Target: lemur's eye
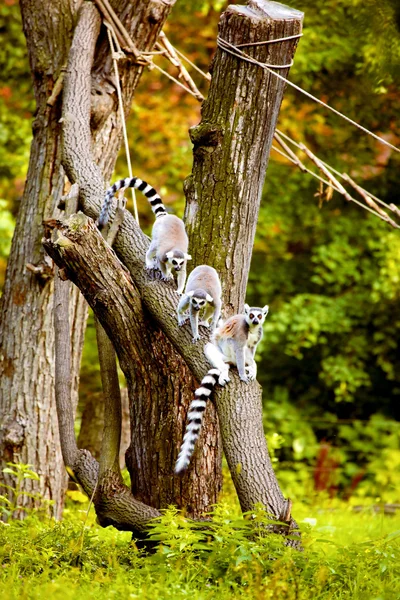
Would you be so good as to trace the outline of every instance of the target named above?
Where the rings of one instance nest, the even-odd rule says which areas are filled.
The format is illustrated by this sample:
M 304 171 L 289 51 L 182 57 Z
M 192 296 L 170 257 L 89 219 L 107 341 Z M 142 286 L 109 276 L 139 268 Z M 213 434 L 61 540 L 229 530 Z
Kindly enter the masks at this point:
M 252 319 L 254 318 L 254 314 L 252 313 L 251 312 L 249 316 L 251 320 Z
M 258 316 L 259 321 L 260 319 L 261 321 L 262 316 L 260 313 Z
M 178 262 L 174 259 L 173 258 L 172 262 L 175 266 L 177 263 Z

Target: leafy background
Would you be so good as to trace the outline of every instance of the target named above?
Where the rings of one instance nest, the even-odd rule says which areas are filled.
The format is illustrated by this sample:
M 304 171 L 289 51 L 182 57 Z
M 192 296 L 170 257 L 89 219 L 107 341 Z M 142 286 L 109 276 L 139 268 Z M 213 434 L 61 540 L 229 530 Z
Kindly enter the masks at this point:
M 263 386 L 265 427 L 278 475 L 286 496 L 311 500 L 315 492 L 340 497 L 355 502 L 396 502 L 400 487 L 400 432 L 399 424 L 400 372 L 397 344 L 400 327 L 399 283 L 400 279 L 400 240 L 398 231 L 334 193 L 329 201 L 320 202 L 316 181 L 272 151 L 264 189 L 247 296 L 249 304 L 271 306 L 259 355 L 259 379 Z M 304 31 L 289 79 L 396 145 L 400 140 L 396 119 L 400 112 L 400 6 L 396 0 L 329 0 L 325 1 L 295 0 L 290 5 L 305 12 Z M 199 103 L 153 69 L 145 73 L 134 101 L 128 126 L 134 172 L 151 182 L 180 216 L 185 203 L 181 185 L 191 169 L 192 152 L 187 129 L 199 122 Z M 0 7 L 0 32 L 5 41 L 0 47 L 0 283 L 3 279 L 12 232 L 27 170 L 34 102 L 17 1 L 7 0 Z M 297 141 L 304 141 L 317 155 L 340 171 L 347 171 L 362 186 L 389 203 L 399 204 L 398 191 L 399 156 L 288 86 L 281 110 L 278 127 Z M 165 29 L 172 43 L 206 72 L 215 49 L 218 19 L 225 2 L 179 0 Z M 95 347 L 90 323 L 82 365 L 81 397 L 99 389 L 98 368 L 94 365 Z M 142 228 L 151 226 L 152 217 L 146 202 L 138 196 Z M 121 153 L 114 177 L 126 176 L 126 161 Z M 194 73 L 204 95 L 208 84 Z

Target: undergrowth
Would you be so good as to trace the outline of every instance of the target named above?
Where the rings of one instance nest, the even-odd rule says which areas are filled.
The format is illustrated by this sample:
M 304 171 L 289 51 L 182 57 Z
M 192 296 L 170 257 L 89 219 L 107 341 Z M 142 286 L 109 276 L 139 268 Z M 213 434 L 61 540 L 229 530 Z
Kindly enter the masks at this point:
M 75 493 L 68 503 L 63 521 L 56 522 L 33 515 L 24 520 L 0 525 L 0 596 L 3 600 L 30 599 L 80 600 L 122 598 L 153 600 L 157 598 L 203 600 L 214 598 L 291 599 L 331 599 L 394 600 L 400 598 L 400 514 L 388 516 L 366 508 L 356 513 L 350 505 L 324 498 L 312 506 L 296 504 L 295 514 L 302 531 L 303 553 L 284 546 L 282 537 L 276 535 L 262 536 L 255 525 L 265 517 L 259 510 L 253 520 L 242 518 L 226 498 L 215 510 L 212 524 L 208 530 L 194 527 L 173 508 L 166 510 L 161 520 L 153 525 L 150 535 L 158 544 L 155 552 L 147 555 L 138 550 L 129 533 L 118 532 L 111 528 L 103 529 L 95 523 L 93 508 L 86 520 L 87 504 Z

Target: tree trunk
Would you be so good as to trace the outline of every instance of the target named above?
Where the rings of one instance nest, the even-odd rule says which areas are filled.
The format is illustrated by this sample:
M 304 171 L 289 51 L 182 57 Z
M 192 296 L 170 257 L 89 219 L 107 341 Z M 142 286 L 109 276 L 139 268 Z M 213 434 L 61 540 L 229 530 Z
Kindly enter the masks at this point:
M 85 449 L 89 451 L 98 461 L 100 457 L 102 437 L 104 424 L 104 400 L 101 392 L 91 394 L 86 397 L 82 417 L 78 440 L 78 448 Z M 130 426 L 130 414 L 128 393 L 127 388 L 121 388 L 122 417 L 121 440 L 119 458 L 119 462 L 121 470 L 126 466 L 125 454 L 130 444 L 131 439 Z
M 39 2 L 21 1 L 21 7 L 25 33 L 27 40 L 31 69 L 34 76 L 34 88 L 37 106 L 37 112 L 33 127 L 33 139 L 27 180 L 16 225 L 6 276 L 4 293 L 2 299 L 0 326 L 0 424 L 0 455 L 3 461 L 30 463 L 40 476 L 40 483 L 27 479 L 23 490 L 40 492 L 44 497 L 54 500 L 54 517 L 59 518 L 61 514 L 66 476 L 61 466 L 62 462 L 58 436 L 57 418 L 54 403 L 54 338 L 53 334 L 52 269 L 46 260 L 40 242 L 42 235 L 42 220 L 51 216 L 54 210 L 56 198 L 62 194 L 64 182 L 58 137 L 60 128 L 58 121 L 60 117 L 59 108 L 50 108 L 46 103 L 67 54 L 73 17 L 66 1 L 61 12 L 49 4 L 44 11 Z M 81 345 L 81 325 L 76 327 L 78 340 L 74 352 L 78 352 Z M 31 263 L 39 268 L 38 275 L 27 269 L 27 263 Z M 6 476 L 5 483 L 13 485 L 12 479 Z M 76 371 L 73 379 L 76 392 Z M 29 498 L 25 497 L 26 504 L 32 504 Z
M 0 314 L 0 453 L 3 463 L 7 461 L 29 463 L 40 474 L 40 481 L 26 480 L 24 490 L 38 492 L 54 501 L 54 517 L 60 518 L 62 510 L 66 477 L 62 464 L 54 399 L 54 348 L 52 267 L 48 265 L 40 243 L 43 235 L 42 221 L 53 215 L 64 188 L 64 172 L 61 165 L 60 97 L 50 106 L 47 102 L 68 56 L 73 30 L 81 0 L 60 0 L 46 4 L 39 0 L 21 0 L 21 8 L 38 111 L 33 126 L 33 139 L 27 180 L 18 217 L 8 264 Z M 102 32 L 98 43 L 92 81 L 93 91 L 92 99 L 93 153 L 106 178 L 110 177 L 121 142 L 121 130 L 115 88 L 110 83 L 113 79 L 113 69 L 106 35 Z M 123 18 L 139 49 L 150 50 L 170 10 L 172 2 L 132 2 L 128 0 L 114 0 L 114 8 Z M 76 396 L 86 311 L 74 290 L 70 306 L 73 396 Z M 124 87 L 123 91 L 125 106 L 130 106 L 133 93 L 144 67 L 126 60 L 120 67 Z M 13 486 L 12 478 L 0 472 L 0 480 Z M 33 501 L 25 496 L 26 505 L 32 505 Z M 35 272 L 26 268 L 29 262 Z
M 191 176 L 185 181 L 187 201 L 185 216 L 189 239 L 189 247 L 195 263 L 205 262 L 214 266 L 223 280 L 223 303 L 226 317 L 243 310 L 249 270 L 263 184 L 270 150 L 285 86 L 283 82 L 271 73 L 219 48 L 213 60 L 210 92 L 202 108 L 202 122 L 191 130 L 191 138 L 194 145 L 194 162 Z M 249 511 L 256 502 L 264 504 L 273 516 L 279 518 L 285 511 L 285 502 L 272 468 L 262 427 L 261 387 L 255 382 L 246 388 L 235 382 L 218 394 L 217 406 L 224 450 L 243 511 Z M 286 6 L 262 0 L 254 0 L 246 7 L 230 5 L 220 20 L 219 37 L 240 48 L 248 55 L 260 62 L 272 65 L 290 65 L 298 42 L 298 37 L 277 43 L 256 45 L 261 42 L 301 34 L 303 14 Z M 270 299 L 266 297 L 259 299 L 258 306 L 266 305 Z M 286 77 L 290 68 L 281 68 L 276 71 Z
M 59 266 L 65 267 L 68 275 L 80 288 L 114 344 L 127 380 L 132 405 L 138 379 L 147 380 L 147 370 L 140 372 L 138 350 L 147 344 L 152 348 L 152 332 L 141 327 L 144 320 L 149 319 L 166 334 L 171 345 L 171 353 L 160 355 L 160 367 L 172 374 L 176 354 L 172 354 L 172 346 L 177 350 L 194 376 L 199 380 L 208 368 L 203 352 L 203 344 L 192 344 L 189 329 L 177 327 L 176 311 L 177 297 L 173 285 L 149 279 L 144 270 L 144 255 L 149 243 L 128 213 L 116 237 L 115 248 L 129 270 L 130 275 L 109 250 L 91 222 L 82 215 L 73 217 L 68 226 L 57 225 L 65 239 L 61 244 L 46 242 L 46 248 Z M 230 69 L 240 75 L 237 84 L 244 99 L 231 95 L 223 110 L 211 111 L 211 115 L 221 115 L 222 123 L 208 124 L 210 132 L 217 130 L 216 136 L 207 136 L 203 127 L 197 146 L 200 168 L 208 160 L 206 155 L 214 153 L 209 162 L 210 181 L 220 180 L 219 190 L 208 191 L 205 171 L 198 177 L 196 163 L 189 187 L 198 205 L 188 203 L 189 224 L 195 229 L 197 215 L 201 213 L 202 205 L 216 196 L 203 218 L 213 213 L 216 232 L 206 223 L 213 253 L 209 262 L 219 264 L 223 282 L 226 277 L 233 287 L 225 296 L 231 299 L 232 308 L 242 305 L 252 245 L 263 176 L 276 119 L 283 92 L 283 85 L 272 85 L 272 79 L 262 71 L 249 73 L 247 64 L 238 66 L 236 58 Z M 290 504 L 283 497 L 272 469 L 263 432 L 260 388 L 256 382 L 246 385 L 239 381 L 237 374 L 233 371 L 231 384 L 215 393 L 224 447 L 242 508 L 248 510 L 261 501 L 271 515 L 294 525 L 290 518 Z M 222 21 L 221 32 L 236 43 L 240 31 L 251 32 L 241 43 L 259 41 L 300 32 L 302 14 L 282 6 L 261 1 L 252 3 L 253 9 L 229 8 Z M 270 63 L 288 64 L 295 48 L 295 41 L 271 45 L 268 55 Z M 101 201 L 101 190 L 99 185 L 97 193 L 85 193 L 82 198 L 84 210 L 93 217 L 97 215 Z M 268 93 L 265 111 L 254 117 L 255 108 L 249 100 Z M 224 205 L 218 202 L 218 191 L 223 190 L 222 179 L 225 172 L 229 183 Z M 243 130 L 252 132 L 249 140 L 245 135 L 235 138 L 237 122 L 243 123 Z M 243 181 L 243 173 L 240 167 L 243 157 L 247 160 L 249 183 Z M 235 224 L 233 235 L 220 235 L 218 227 L 224 232 L 231 221 Z M 193 243 L 193 251 L 197 251 L 197 241 L 205 253 L 206 245 L 201 235 Z M 239 257 L 235 253 L 237 239 L 245 241 Z M 102 489 L 105 499 L 112 501 L 109 484 Z M 110 509 L 107 522 L 118 523 L 118 518 Z M 129 496 L 129 504 L 137 519 L 135 500 Z M 221 57 L 216 57 L 214 70 L 221 69 Z M 95 509 L 103 513 L 99 497 Z M 215 76 L 217 85 L 222 76 L 220 70 Z M 240 112 L 240 119 L 230 119 L 235 112 Z M 197 263 L 204 262 L 204 256 L 199 253 Z M 141 433 L 141 446 L 146 447 L 146 441 Z M 196 190 L 196 185 L 209 196 Z M 146 418 L 154 417 L 150 411 Z M 129 526 L 125 518 L 123 527 Z M 241 217 L 236 220 L 236 211 Z M 164 447 L 170 448 L 165 440 Z

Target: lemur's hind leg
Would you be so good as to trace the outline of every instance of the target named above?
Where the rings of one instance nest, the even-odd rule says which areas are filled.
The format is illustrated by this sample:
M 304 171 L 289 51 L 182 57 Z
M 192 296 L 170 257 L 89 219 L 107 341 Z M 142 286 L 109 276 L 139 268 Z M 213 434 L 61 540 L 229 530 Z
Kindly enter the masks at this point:
M 212 366 L 220 371 L 218 383 L 222 386 L 226 383 L 230 381 L 229 376 L 229 365 L 225 360 L 224 356 L 217 347 L 212 343 L 207 343 L 204 349 L 205 354 Z
M 188 317 L 184 314 L 188 307 L 190 302 L 190 298 L 185 293 L 181 298 L 178 305 L 177 309 L 178 319 L 178 325 L 181 326 L 185 323 Z
M 203 317 L 199 324 L 205 327 L 209 327 L 210 325 L 209 320 L 210 320 L 214 313 L 214 305 L 211 303 L 207 303 L 206 308 L 205 306 Z
M 254 358 L 256 347 L 257 346 L 254 346 L 250 348 L 246 346 L 245 355 L 245 362 L 246 366 L 245 369 L 247 373 L 250 380 L 256 379 L 257 373 L 257 364 Z

